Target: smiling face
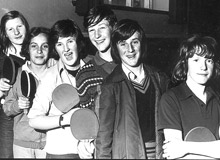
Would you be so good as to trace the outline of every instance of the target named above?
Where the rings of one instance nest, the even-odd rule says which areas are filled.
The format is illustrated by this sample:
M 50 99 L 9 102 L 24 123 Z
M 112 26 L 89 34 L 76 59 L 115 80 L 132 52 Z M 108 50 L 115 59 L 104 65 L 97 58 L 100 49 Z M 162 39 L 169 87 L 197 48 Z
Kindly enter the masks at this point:
M 57 52 L 59 55 L 59 56 L 66 67 L 67 69 L 75 66 L 78 65 L 78 58 L 79 60 L 78 55 L 79 57 L 77 47 L 76 38 L 74 37 L 68 36 L 70 37 L 59 37 L 58 41 L 55 45 L 55 48 Z
M 211 77 L 213 72 L 214 64 L 213 60 L 203 57 L 199 56 L 196 54 L 194 54 L 193 57 L 189 58 L 188 61 L 188 66 L 187 81 L 191 80 L 195 82 L 200 85 L 205 85 L 207 82 Z
M 48 37 L 44 34 L 42 33 L 40 34 L 35 37 L 31 39 L 29 47 L 30 60 L 32 64 L 37 65 L 42 65 L 46 64 L 48 58 L 49 48 L 48 41 Z
M 111 37 L 112 27 L 110 26 L 108 21 L 104 19 L 97 24 L 91 27 L 88 27 L 88 29 L 89 37 L 92 43 L 97 49 L 99 52 L 103 52 L 103 53 L 108 51 L 110 49 L 110 45 Z
M 122 63 L 126 65 L 126 66 L 135 67 L 136 67 L 140 64 L 138 63 L 141 55 L 141 49 L 140 34 L 137 32 L 135 32 L 131 37 L 126 40 L 122 41 L 120 41 L 117 43 L 117 47 L 119 54 L 121 58 Z
M 8 37 L 12 44 L 18 45 L 22 45 L 23 42 L 26 34 L 26 29 L 23 23 L 20 18 L 13 18 L 15 19 L 8 20 L 6 23 L 5 28 L 7 37 Z

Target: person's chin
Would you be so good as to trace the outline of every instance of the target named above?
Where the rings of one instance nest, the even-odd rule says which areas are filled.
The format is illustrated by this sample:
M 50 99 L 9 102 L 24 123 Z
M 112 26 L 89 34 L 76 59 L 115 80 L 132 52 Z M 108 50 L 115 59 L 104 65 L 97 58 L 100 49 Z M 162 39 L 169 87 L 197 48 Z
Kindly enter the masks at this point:
M 23 40 L 18 40 L 20 41 L 15 41 L 14 44 L 17 45 L 22 45 L 23 44 Z
M 110 47 L 111 46 L 107 47 L 101 47 L 99 48 L 99 52 L 103 53 L 107 52 Z

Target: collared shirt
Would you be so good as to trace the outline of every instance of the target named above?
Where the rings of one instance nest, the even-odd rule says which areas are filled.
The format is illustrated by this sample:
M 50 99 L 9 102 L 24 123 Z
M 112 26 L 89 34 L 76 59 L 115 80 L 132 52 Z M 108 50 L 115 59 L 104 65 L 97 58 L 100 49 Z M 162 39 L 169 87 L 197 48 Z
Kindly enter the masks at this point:
M 33 103 L 32 107 L 29 112 L 28 117 L 29 118 L 34 118 L 40 115 L 49 116 L 54 116 L 63 114 L 61 111 L 56 108 L 52 100 L 52 93 L 55 88 L 59 85 L 63 83 L 66 83 L 71 85 L 75 87 L 76 83 L 75 81 L 75 77 L 71 76 L 66 70 L 61 60 L 62 59 L 60 59 L 57 64 L 52 67 L 48 69 L 45 76 L 42 78 L 41 82 L 38 87 Z M 70 127 L 65 127 L 65 129 L 61 128 L 52 129 L 47 131 L 47 137 L 45 149 L 46 152 L 52 154 L 77 154 L 77 146 L 78 140 L 73 137 Z M 81 66 L 85 64 L 81 61 Z
M 140 83 L 144 80 L 145 76 L 145 72 L 143 66 L 143 64 L 142 64 L 138 67 L 140 67 L 140 74 L 136 73 L 135 73 L 128 68 L 128 67 L 123 64 L 122 63 L 122 68 L 128 79 L 138 83 Z
M 206 104 L 201 101 L 189 88 L 186 83 L 183 83 L 178 86 L 170 90 L 163 95 L 160 102 L 159 115 L 159 124 L 158 129 L 163 129 L 167 128 L 180 130 L 183 134 L 183 139 L 189 131 L 195 127 L 202 126 L 207 128 L 215 135 L 218 140 L 219 138 L 220 115 L 220 103 L 212 89 L 208 87 L 206 91 L 207 91 L 208 95 Z
M 33 74 L 33 76 L 38 80 L 36 81 L 40 82 L 41 78 L 44 77 L 45 73 L 46 74 L 48 68 L 46 67 L 44 71 L 43 72 L 40 77 L 33 72 L 28 66 L 30 65 L 30 61 L 27 60 L 23 66 L 22 65 L 22 70 L 24 70 L 28 72 L 29 73 Z
M 98 52 L 97 52 L 95 56 L 93 58 L 96 64 L 101 67 L 109 74 L 112 72 L 116 65 L 113 61 L 109 62 L 101 58 Z

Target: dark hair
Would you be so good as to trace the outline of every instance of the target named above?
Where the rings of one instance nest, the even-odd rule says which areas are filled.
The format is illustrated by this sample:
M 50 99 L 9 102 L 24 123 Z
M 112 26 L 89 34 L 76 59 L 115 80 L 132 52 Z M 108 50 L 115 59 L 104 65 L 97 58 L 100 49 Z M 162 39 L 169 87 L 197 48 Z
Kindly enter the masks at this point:
M 213 37 L 205 36 L 203 37 L 199 35 L 192 35 L 191 37 L 187 39 L 182 42 L 179 48 L 179 58 L 177 63 L 175 67 L 174 68 L 172 75 L 172 80 L 174 83 L 184 81 L 187 79 L 188 65 L 188 59 L 192 57 L 193 57 L 194 54 L 196 54 L 200 56 L 205 56 L 203 57 L 211 59 L 214 61 L 214 65 L 213 78 L 214 78 L 220 75 L 220 69 L 218 51 L 218 46 L 216 41 Z
M 117 64 L 121 63 L 121 60 L 117 47 L 118 42 L 125 40 L 129 38 L 136 32 L 138 32 L 140 35 L 141 49 L 141 53 L 140 62 L 142 62 L 143 61 L 146 54 L 147 45 L 146 44 L 146 37 L 144 31 L 140 25 L 139 25 L 137 21 L 129 19 L 125 19 L 121 20 L 114 26 L 111 39 L 111 55 L 113 59 Z
M 103 20 L 104 19 L 106 19 L 109 23 L 110 26 L 113 27 L 117 21 L 116 15 L 114 13 L 110 8 L 110 7 L 102 5 L 98 5 L 100 6 L 97 6 L 93 8 L 92 7 L 84 17 L 84 22 L 83 24 L 86 29 L 91 26 L 93 26 L 97 24 Z
M 0 33 L 0 43 L 2 44 L 1 49 L 3 53 L 6 53 L 9 47 L 13 46 L 13 45 L 7 36 L 6 29 L 6 24 L 8 20 L 11 20 L 16 18 L 20 18 L 26 29 L 26 32 L 30 31 L 29 30 L 29 25 L 26 19 L 25 18 L 20 12 L 16 11 L 11 11 L 7 13 L 1 18 L 1 22 L 0 27 L 1 25 Z
M 50 33 L 49 40 L 49 44 L 51 48 L 53 51 L 53 53 L 57 53 L 55 47 L 55 45 L 58 41 L 59 37 L 67 37 L 72 36 L 76 37 L 77 48 L 78 50 L 79 58 L 82 59 L 86 57 L 85 46 L 85 41 L 84 36 L 83 36 L 81 31 L 77 24 L 72 20 L 68 19 L 64 19 L 66 20 L 60 20 L 55 23 L 52 27 Z
M 42 33 L 45 34 L 48 40 L 48 45 L 49 43 L 49 37 L 50 29 L 42 27 L 33 27 L 28 33 L 24 40 L 21 51 L 21 56 L 23 56 L 28 60 L 30 60 L 29 47 L 31 40 L 35 37 Z M 49 48 L 49 54 L 50 52 L 50 46 Z

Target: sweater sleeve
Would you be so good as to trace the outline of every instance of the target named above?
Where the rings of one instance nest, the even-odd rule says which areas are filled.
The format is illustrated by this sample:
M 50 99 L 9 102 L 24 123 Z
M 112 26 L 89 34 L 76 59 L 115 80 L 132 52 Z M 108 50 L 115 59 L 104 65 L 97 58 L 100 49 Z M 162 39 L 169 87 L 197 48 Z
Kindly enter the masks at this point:
M 20 92 L 20 83 L 21 69 L 19 69 L 18 74 L 16 78 L 16 80 L 12 87 L 9 91 L 7 97 L 6 95 L 5 101 L 3 105 L 3 109 L 6 115 L 12 117 L 16 116 L 17 115 L 23 111 L 24 110 L 21 110 L 18 106 L 18 98 L 20 94 L 21 90 Z
M 80 99 L 80 103 L 81 107 L 92 108 L 94 105 L 95 97 L 97 96 L 97 92 L 96 89 L 97 85 L 98 85 L 102 84 L 103 80 L 103 78 L 98 74 L 97 73 L 94 66 L 91 62 L 89 62 L 83 66 L 79 71 L 76 76 L 76 87 L 79 94 Z

